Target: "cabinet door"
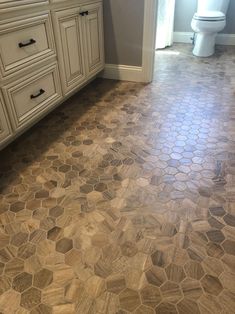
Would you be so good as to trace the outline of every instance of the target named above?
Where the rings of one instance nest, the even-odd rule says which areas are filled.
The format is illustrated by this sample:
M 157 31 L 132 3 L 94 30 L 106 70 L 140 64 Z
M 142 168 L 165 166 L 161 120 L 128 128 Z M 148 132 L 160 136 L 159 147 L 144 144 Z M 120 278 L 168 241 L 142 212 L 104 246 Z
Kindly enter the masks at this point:
M 82 30 L 82 17 L 79 13 L 79 8 L 75 9 L 71 9 L 60 11 L 55 13 L 54 17 L 55 27 L 55 32 L 56 42 L 58 50 L 58 55 L 61 78 L 63 91 L 65 95 L 77 88 L 84 83 L 85 79 L 85 71 L 83 51 Z
M 84 20 L 85 42 L 86 42 L 87 56 L 86 60 L 87 74 L 88 76 L 92 76 L 100 71 L 104 68 L 104 50 L 103 27 L 103 9 L 101 1 L 100 3 L 90 4 L 92 5 L 83 6 L 81 11 L 86 13 L 83 18 Z
M 9 122 L 7 115 L 7 113 L 1 95 L 0 96 L 0 149 L 3 144 L 11 135 L 12 134 Z

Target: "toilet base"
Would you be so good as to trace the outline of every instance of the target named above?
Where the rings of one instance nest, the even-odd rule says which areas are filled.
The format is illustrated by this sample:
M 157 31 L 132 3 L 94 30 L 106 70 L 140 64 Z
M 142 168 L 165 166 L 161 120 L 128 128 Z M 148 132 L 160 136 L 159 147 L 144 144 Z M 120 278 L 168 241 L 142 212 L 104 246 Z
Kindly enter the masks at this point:
M 197 33 L 196 38 L 195 45 L 193 50 L 193 54 L 196 56 L 201 57 L 208 57 L 213 55 L 215 51 L 215 41 L 217 33 Z

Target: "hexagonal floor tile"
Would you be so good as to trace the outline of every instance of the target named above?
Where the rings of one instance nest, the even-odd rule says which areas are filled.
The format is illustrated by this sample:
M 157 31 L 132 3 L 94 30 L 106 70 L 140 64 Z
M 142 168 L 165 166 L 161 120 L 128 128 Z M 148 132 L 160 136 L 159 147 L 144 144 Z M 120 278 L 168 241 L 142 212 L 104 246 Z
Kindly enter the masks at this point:
M 135 291 L 131 289 L 127 288 L 119 294 L 119 300 L 121 308 L 128 311 L 134 311 L 140 304 L 140 299 L 139 294 Z
M 167 279 L 164 270 L 162 268 L 155 266 L 153 266 L 147 271 L 145 273 L 146 278 L 149 283 L 155 286 L 161 286 Z
M 50 284 L 52 283 L 53 279 L 53 272 L 49 270 L 44 268 L 45 269 L 42 269 L 36 273 L 34 274 L 33 285 L 38 288 L 42 289 L 46 287 Z
M 165 269 L 167 276 L 169 280 L 174 282 L 179 283 L 186 277 L 183 267 L 172 263 Z
M 32 309 L 32 308 L 41 303 L 41 291 L 33 287 L 31 288 L 30 288 L 24 292 L 23 292 L 21 296 L 21 300 L 20 305 L 24 308 L 28 310 Z
M 65 238 L 60 239 L 57 243 L 56 241 L 56 251 L 61 252 L 59 253 L 64 253 L 64 254 L 69 251 L 73 248 L 73 241 L 71 239 Z
M 205 292 L 216 296 L 221 292 L 223 288 L 221 283 L 219 279 L 216 277 L 210 275 L 206 275 L 202 278 L 201 283 L 203 288 Z
M 24 272 L 18 275 L 13 279 L 12 286 L 13 289 L 19 292 L 22 292 L 29 288 L 32 284 L 32 275 L 28 273 Z
M 154 308 L 161 302 L 161 296 L 159 288 L 155 287 L 151 285 L 147 285 L 143 289 L 142 288 L 140 292 L 142 303 L 147 306 Z

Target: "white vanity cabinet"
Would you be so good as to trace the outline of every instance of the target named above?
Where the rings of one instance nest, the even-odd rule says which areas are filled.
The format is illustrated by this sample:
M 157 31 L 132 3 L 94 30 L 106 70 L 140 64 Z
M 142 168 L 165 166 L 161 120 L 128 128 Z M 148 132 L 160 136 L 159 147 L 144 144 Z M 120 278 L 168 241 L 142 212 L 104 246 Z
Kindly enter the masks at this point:
M 1 149 L 58 105 L 93 79 L 104 67 L 103 0 L 0 0 L 0 122 L 0 149 Z
M 102 7 L 102 2 L 81 6 L 71 9 L 55 12 L 54 18 L 56 41 L 58 49 L 58 57 L 61 74 L 63 91 L 65 95 L 72 91 L 87 80 L 102 70 L 104 66 L 103 20 Z

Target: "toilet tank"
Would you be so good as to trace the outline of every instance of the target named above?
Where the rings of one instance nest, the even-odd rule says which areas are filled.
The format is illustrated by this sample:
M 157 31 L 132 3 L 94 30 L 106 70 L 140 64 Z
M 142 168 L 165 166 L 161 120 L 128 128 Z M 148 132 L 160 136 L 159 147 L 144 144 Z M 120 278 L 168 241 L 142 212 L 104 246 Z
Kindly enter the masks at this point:
M 197 10 L 198 12 L 203 11 L 220 11 L 224 13 L 225 15 L 227 12 L 230 0 L 198 0 L 198 8 Z

